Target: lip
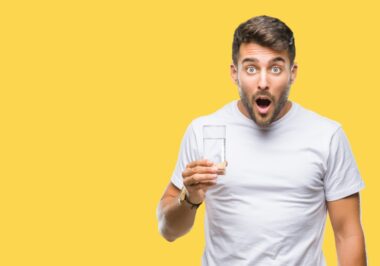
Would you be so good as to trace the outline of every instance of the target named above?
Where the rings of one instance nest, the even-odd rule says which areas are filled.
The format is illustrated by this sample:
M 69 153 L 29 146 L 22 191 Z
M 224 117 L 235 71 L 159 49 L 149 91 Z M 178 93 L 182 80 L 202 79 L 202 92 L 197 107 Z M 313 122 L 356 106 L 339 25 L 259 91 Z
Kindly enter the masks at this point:
M 268 96 L 261 95 L 263 96 L 259 96 L 255 98 L 255 101 L 259 99 L 264 99 L 268 100 L 272 102 L 271 98 Z
M 271 98 L 264 96 L 260 96 L 256 98 L 254 102 L 255 107 L 257 111 L 258 111 L 260 115 L 264 115 L 264 116 L 268 114 L 271 108 L 273 103 L 271 99 Z M 257 103 L 256 101 L 259 99 L 265 99 L 270 101 L 270 104 L 268 106 L 264 107 L 260 107 Z

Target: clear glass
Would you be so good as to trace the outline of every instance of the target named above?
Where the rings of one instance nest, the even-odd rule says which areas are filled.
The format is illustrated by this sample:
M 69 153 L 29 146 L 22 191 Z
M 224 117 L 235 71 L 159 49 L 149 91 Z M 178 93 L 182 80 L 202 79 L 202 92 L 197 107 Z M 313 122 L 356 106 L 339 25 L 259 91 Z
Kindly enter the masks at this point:
M 222 166 L 226 166 L 226 125 L 204 125 L 203 128 L 203 158 L 209 160 L 218 165 Z

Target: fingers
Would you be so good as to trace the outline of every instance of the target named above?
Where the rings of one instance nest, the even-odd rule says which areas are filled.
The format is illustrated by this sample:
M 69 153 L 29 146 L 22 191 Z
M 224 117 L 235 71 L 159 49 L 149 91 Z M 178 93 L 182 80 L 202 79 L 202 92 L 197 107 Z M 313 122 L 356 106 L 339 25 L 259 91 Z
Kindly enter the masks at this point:
M 216 185 L 218 173 L 218 168 L 213 162 L 206 160 L 197 160 L 199 161 L 194 161 L 188 164 L 182 174 L 183 179 L 183 183 L 186 188 L 188 192 L 188 197 L 193 199 L 193 202 L 202 202 L 205 197 L 205 193 L 209 187 Z
M 197 185 L 203 185 L 208 186 L 216 184 L 216 180 L 218 175 L 224 175 L 227 162 L 216 164 L 210 161 L 205 159 L 206 160 L 200 160 L 194 161 L 190 163 L 186 166 L 186 169 L 182 172 L 183 182 L 186 187 L 193 187 L 195 186 L 200 187 Z
M 184 185 L 187 186 L 194 186 L 200 184 L 204 184 L 216 182 L 217 174 L 215 173 L 209 174 L 205 174 L 198 173 L 191 175 L 184 178 L 183 181 Z
M 200 183 L 192 186 L 188 186 L 188 189 L 189 193 L 192 193 L 190 192 L 204 189 L 207 189 L 215 185 L 216 185 L 216 179 L 215 181 L 211 181 L 203 183 Z
M 186 168 L 183 172 L 182 174 L 183 178 L 200 173 L 205 174 L 213 174 L 217 173 L 218 169 L 217 167 L 213 166 L 206 167 L 204 166 L 195 166 L 191 168 Z
M 208 166 L 208 167 L 213 165 L 213 163 L 212 162 L 207 160 L 208 159 L 203 159 L 205 160 L 199 160 L 191 162 L 185 167 L 188 168 L 192 168 L 198 166 Z

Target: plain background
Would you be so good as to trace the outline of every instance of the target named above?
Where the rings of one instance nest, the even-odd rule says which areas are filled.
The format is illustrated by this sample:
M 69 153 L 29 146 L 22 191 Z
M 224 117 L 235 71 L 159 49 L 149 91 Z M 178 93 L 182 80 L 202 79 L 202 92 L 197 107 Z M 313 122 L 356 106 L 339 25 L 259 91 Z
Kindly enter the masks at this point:
M 191 233 L 173 243 L 166 242 L 157 232 L 156 206 L 170 178 L 176 162 L 181 139 L 188 124 L 196 117 L 212 112 L 239 96 L 230 79 L 229 70 L 233 30 L 242 22 L 253 16 L 266 14 L 280 18 L 294 30 L 297 50 L 298 77 L 290 92 L 290 99 L 325 116 L 340 122 L 348 136 L 366 186 L 362 193 L 362 217 L 370 265 L 380 265 L 376 244 L 380 237 L 378 207 L 379 101 L 379 7 L 376 1 L 249 1 L 3 1 L 0 5 L 0 214 L 0 265 L 199 265 L 204 246 L 203 231 L 204 206 L 200 208 L 194 229 Z M 327 220 L 324 249 L 328 265 L 336 265 L 335 244 L 329 220 Z

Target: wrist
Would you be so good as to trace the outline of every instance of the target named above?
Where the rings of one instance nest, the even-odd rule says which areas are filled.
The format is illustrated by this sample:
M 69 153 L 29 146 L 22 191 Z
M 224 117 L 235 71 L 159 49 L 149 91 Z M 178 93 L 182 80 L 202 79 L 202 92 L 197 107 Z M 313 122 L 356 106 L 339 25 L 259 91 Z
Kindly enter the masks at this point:
M 180 193 L 179 200 L 179 204 L 182 205 L 186 204 L 187 205 L 192 209 L 196 209 L 201 205 L 203 201 L 199 202 L 193 202 L 193 201 L 189 199 L 189 194 L 185 187 L 184 186 Z
M 203 201 L 204 200 L 199 200 L 198 198 L 198 200 L 191 197 L 190 196 L 189 192 L 186 189 L 185 202 L 186 200 L 189 204 L 196 205 L 201 205 Z

